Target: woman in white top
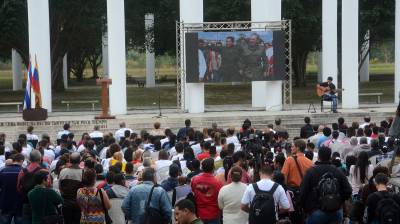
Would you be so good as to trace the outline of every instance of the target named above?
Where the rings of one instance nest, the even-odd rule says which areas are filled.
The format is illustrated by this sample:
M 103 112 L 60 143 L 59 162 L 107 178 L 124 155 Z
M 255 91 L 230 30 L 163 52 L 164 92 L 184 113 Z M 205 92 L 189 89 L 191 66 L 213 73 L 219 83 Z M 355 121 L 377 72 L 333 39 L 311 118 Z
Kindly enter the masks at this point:
M 220 209 L 223 210 L 223 223 L 247 224 L 248 219 L 248 214 L 241 210 L 241 200 L 246 189 L 247 185 L 241 182 L 242 174 L 242 169 L 236 166 L 231 169 L 232 183 L 221 188 L 218 197 L 218 204 Z
M 350 168 L 349 176 L 349 180 L 352 187 L 352 192 L 353 198 L 357 199 L 358 194 L 360 189 L 364 184 L 368 183 L 368 180 L 372 177 L 374 166 L 369 163 L 368 154 L 367 152 L 363 151 L 359 154 L 356 165 L 352 165 Z

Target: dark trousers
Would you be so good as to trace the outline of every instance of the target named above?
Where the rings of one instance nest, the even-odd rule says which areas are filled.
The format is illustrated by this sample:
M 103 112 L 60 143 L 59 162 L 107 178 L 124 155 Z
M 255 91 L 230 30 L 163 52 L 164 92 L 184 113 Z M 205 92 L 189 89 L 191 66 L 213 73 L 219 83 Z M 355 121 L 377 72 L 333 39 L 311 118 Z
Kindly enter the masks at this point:
M 80 208 L 76 202 L 76 201 L 65 200 L 65 202 L 62 208 L 62 211 L 64 219 L 64 224 L 75 224 L 80 222 L 81 215 L 81 211 Z

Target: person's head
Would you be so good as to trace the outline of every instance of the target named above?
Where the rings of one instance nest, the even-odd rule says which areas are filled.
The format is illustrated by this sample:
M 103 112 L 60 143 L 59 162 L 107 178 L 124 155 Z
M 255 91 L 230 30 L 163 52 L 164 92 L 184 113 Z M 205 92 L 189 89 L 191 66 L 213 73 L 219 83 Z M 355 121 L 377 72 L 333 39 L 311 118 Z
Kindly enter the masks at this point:
M 282 119 L 278 118 L 276 119 L 275 120 L 275 125 L 277 126 L 281 125 L 281 120 Z
M 313 161 L 314 155 L 315 154 L 311 151 L 306 151 L 305 153 L 305 157 L 312 161 Z
M 333 79 L 330 75 L 327 79 L 327 81 L 329 84 L 333 82 Z
M 229 36 L 226 38 L 226 47 L 230 48 L 234 46 L 234 40 L 235 42 L 234 37 L 230 36 Z
M 371 120 L 370 116 L 365 116 L 364 118 L 364 122 L 369 123 Z
M 191 120 L 190 119 L 186 119 L 185 121 L 185 125 L 186 127 L 190 127 L 191 125 Z
M 246 158 L 246 154 L 242 151 L 238 151 L 234 153 L 232 157 L 233 158 L 233 162 L 237 165 L 241 166 L 244 161 Z
M 117 173 L 116 175 L 115 173 L 114 180 L 114 184 L 116 185 L 125 186 L 125 178 L 123 174 L 121 173 Z
M 332 123 L 332 130 L 335 131 L 339 130 L 339 126 L 338 123 Z
M 311 120 L 310 117 L 306 117 L 305 116 L 304 121 L 306 124 L 310 124 Z
M 41 163 L 42 155 L 40 152 L 41 151 L 36 150 L 32 150 L 31 154 L 30 152 L 29 161 L 32 163 Z
M 177 178 L 179 176 L 180 170 L 179 166 L 178 165 L 173 163 L 173 164 L 170 165 L 169 170 L 169 176 L 173 178 Z
M 365 137 L 361 137 L 359 141 L 360 145 L 364 144 L 368 144 L 368 139 Z
M 69 130 L 70 128 L 70 124 L 69 123 L 65 123 L 63 127 L 64 130 Z
M 197 217 L 196 216 L 196 210 L 195 206 L 192 201 L 191 201 L 187 199 L 185 199 L 178 201 L 175 205 L 175 210 L 174 208 L 176 222 L 177 221 L 180 224 L 189 224 L 193 222 Z
M 34 129 L 34 127 L 33 126 L 29 126 L 28 125 L 27 130 L 28 133 L 32 133 Z
M 183 153 L 184 149 L 184 147 L 183 143 L 179 142 L 175 144 L 175 149 L 177 153 Z
M 323 135 L 327 137 L 329 137 L 331 134 L 332 133 L 330 128 L 328 127 L 324 127 L 322 133 L 323 131 Z
M 79 164 L 81 160 L 80 153 L 76 152 L 75 152 L 71 154 L 70 157 L 70 163 L 72 164 L 77 165 Z
M 126 174 L 128 175 L 132 175 L 134 172 L 134 165 L 131 163 L 127 163 L 125 169 Z
M 319 150 L 318 151 L 318 158 L 320 162 L 329 162 L 331 157 L 332 152 L 330 148 L 325 146 L 321 146 Z
M 196 171 L 200 170 L 200 166 L 201 164 L 199 160 L 195 159 L 193 160 L 192 160 L 190 164 L 191 170 L 192 171 Z
M 17 154 L 13 154 L 11 157 L 11 158 L 14 164 L 15 163 L 22 165 L 25 159 L 24 155 L 19 153 L 15 153 Z
M 258 44 L 259 38 L 257 34 L 255 33 L 254 33 L 250 36 L 249 40 L 249 44 L 252 46 L 254 46 Z
M 154 183 L 156 183 L 156 179 L 155 170 L 152 168 L 145 168 L 143 171 L 142 176 L 142 180 L 145 181 L 150 181 Z
M 374 181 L 375 185 L 378 187 L 380 185 L 386 186 L 389 181 L 389 179 L 387 175 L 383 173 L 379 173 L 375 176 Z
M 102 165 L 100 164 L 96 164 L 94 168 L 97 175 L 103 175 L 104 170 Z M 130 164 L 129 162 L 127 165 Z
M 273 175 L 273 171 L 272 167 L 268 166 L 263 166 L 260 170 L 260 175 L 261 179 L 271 179 L 272 175 Z
M 126 123 L 125 122 L 121 122 L 119 125 L 120 128 L 125 128 L 126 127 Z
M 153 124 L 154 128 L 155 129 L 159 129 L 161 126 L 160 122 L 156 122 Z
M 231 172 L 232 182 L 235 182 L 236 183 L 241 181 L 242 175 L 242 169 L 240 167 L 236 166 L 234 166 L 233 168 L 232 166 Z
M 204 159 L 201 164 L 203 172 L 208 173 L 213 173 L 214 169 L 214 159 L 210 158 L 206 158 L 208 159 Z
M 311 142 L 307 143 L 307 150 L 313 152 L 314 152 L 315 148 L 315 144 Z
M 304 153 L 306 148 L 306 142 L 302 139 L 296 139 L 292 145 L 292 154 L 295 154 L 299 152 Z
M 38 171 L 34 174 L 34 180 L 36 185 L 43 185 L 45 186 L 47 184 L 49 173 L 47 170 L 43 169 Z
M 275 156 L 275 168 L 281 169 L 282 167 L 283 169 L 284 164 L 286 159 L 283 153 L 279 153 L 279 154 Z
M 335 130 L 335 131 L 332 132 L 332 138 L 336 140 L 337 140 L 339 136 L 339 132 Z
M 162 160 L 168 160 L 169 159 L 168 152 L 165 150 L 160 150 L 159 153 L 159 158 L 157 159 Z
M 339 125 L 343 125 L 345 121 L 346 120 L 342 117 L 339 117 L 338 119 L 338 123 Z
M 371 137 L 372 133 L 372 129 L 371 128 L 367 126 L 366 128 L 365 126 L 364 133 L 366 137 Z
M 87 187 L 91 187 L 95 185 L 96 179 L 97 173 L 96 175 L 96 170 L 92 169 L 88 169 L 84 171 L 82 180 L 83 184 Z M 109 173 L 110 175 L 110 172 Z
M 353 146 L 353 147 L 358 145 L 358 141 L 357 137 L 353 136 L 354 137 L 351 137 L 350 141 L 350 145 Z

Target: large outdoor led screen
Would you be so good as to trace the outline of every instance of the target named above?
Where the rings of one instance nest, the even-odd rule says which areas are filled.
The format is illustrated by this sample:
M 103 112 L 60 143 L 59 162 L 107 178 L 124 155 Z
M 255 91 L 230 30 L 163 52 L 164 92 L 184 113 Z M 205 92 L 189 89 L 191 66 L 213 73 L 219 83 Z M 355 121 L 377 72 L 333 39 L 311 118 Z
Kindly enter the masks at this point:
M 185 33 L 186 61 L 186 81 L 190 83 L 203 82 L 237 82 L 260 81 L 283 80 L 285 76 L 284 35 L 282 31 L 243 31 L 239 32 L 207 32 Z

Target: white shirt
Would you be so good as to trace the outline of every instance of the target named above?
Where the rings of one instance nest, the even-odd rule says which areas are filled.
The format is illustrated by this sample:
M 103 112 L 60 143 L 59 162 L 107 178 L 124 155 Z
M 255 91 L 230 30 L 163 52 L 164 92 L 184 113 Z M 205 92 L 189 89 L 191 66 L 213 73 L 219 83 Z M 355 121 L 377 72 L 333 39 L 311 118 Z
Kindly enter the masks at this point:
M 196 144 L 191 146 L 191 147 L 193 150 L 195 157 L 197 157 L 201 152 L 202 154 L 202 150 L 200 144 L 200 143 Z
M 365 127 L 370 125 L 370 123 L 364 123 L 360 125 L 359 128 L 360 128 L 364 129 Z
M 26 134 L 27 140 L 27 141 L 32 140 L 38 140 L 39 139 L 37 135 L 28 133 Z
M 172 157 L 171 161 L 175 161 L 176 160 L 181 161 L 184 157 L 183 158 L 184 154 L 182 153 L 180 153 Z
M 163 146 L 166 142 L 169 142 L 169 138 L 167 137 L 164 138 L 160 140 L 161 146 L 162 148 Z
M 70 131 L 68 130 L 61 130 L 63 131 L 59 131 L 57 135 L 57 139 L 62 139 L 60 138 L 64 135 L 66 135 L 70 134 Z
M 4 155 L 0 155 L 0 170 L 5 167 L 5 156 Z
M 159 160 L 155 162 L 155 166 L 156 165 L 155 169 L 158 170 L 165 167 L 169 167 L 172 163 L 172 161 L 168 160 Z
M 284 209 L 289 209 L 290 205 L 288 199 L 284 190 L 282 186 L 279 185 L 275 191 L 273 195 L 276 208 L 279 206 L 279 208 Z M 246 205 L 250 205 L 255 195 L 255 191 L 251 183 L 250 185 L 248 185 L 246 190 L 241 201 L 242 204 Z M 269 179 L 262 179 L 256 183 L 259 189 L 263 191 L 270 191 L 273 186 L 275 182 Z M 278 220 L 278 210 L 276 213 Z
M 238 144 L 240 143 L 237 137 L 238 136 L 229 136 L 231 137 L 227 137 L 226 140 L 226 144 L 231 144 L 229 143 Z
M 118 130 L 115 132 L 115 138 L 117 142 L 119 142 L 121 138 L 125 136 L 125 131 L 128 130 L 131 132 L 129 133 L 133 133 L 133 131 L 131 129 L 127 128 L 122 128 Z
M 103 138 L 103 133 L 99 131 L 94 131 L 89 134 L 90 138 Z
M 358 169 L 357 174 L 356 176 L 355 173 L 355 165 L 351 165 L 348 178 L 350 183 L 352 187 L 352 194 L 354 195 L 359 194 L 359 191 L 362 186 L 367 183 L 368 183 L 368 180 L 372 177 L 373 173 L 374 166 L 371 163 L 368 167 L 368 168 L 366 171 L 366 180 L 364 180 L 364 183 L 361 183 L 360 176 L 360 169 Z
M 220 209 L 223 210 L 223 222 L 225 223 L 246 224 L 248 220 L 248 214 L 241 210 L 241 200 L 246 190 L 247 186 L 246 184 L 239 182 L 237 183 L 233 182 L 230 184 L 222 187 L 218 195 L 218 204 Z
M 55 158 L 55 154 L 53 150 L 49 149 L 44 149 L 44 157 L 46 157 L 52 162 Z
M 27 146 L 22 148 L 22 152 L 21 153 L 26 157 L 24 158 L 29 159 L 30 154 L 32 150 L 32 147 L 28 144 Z

